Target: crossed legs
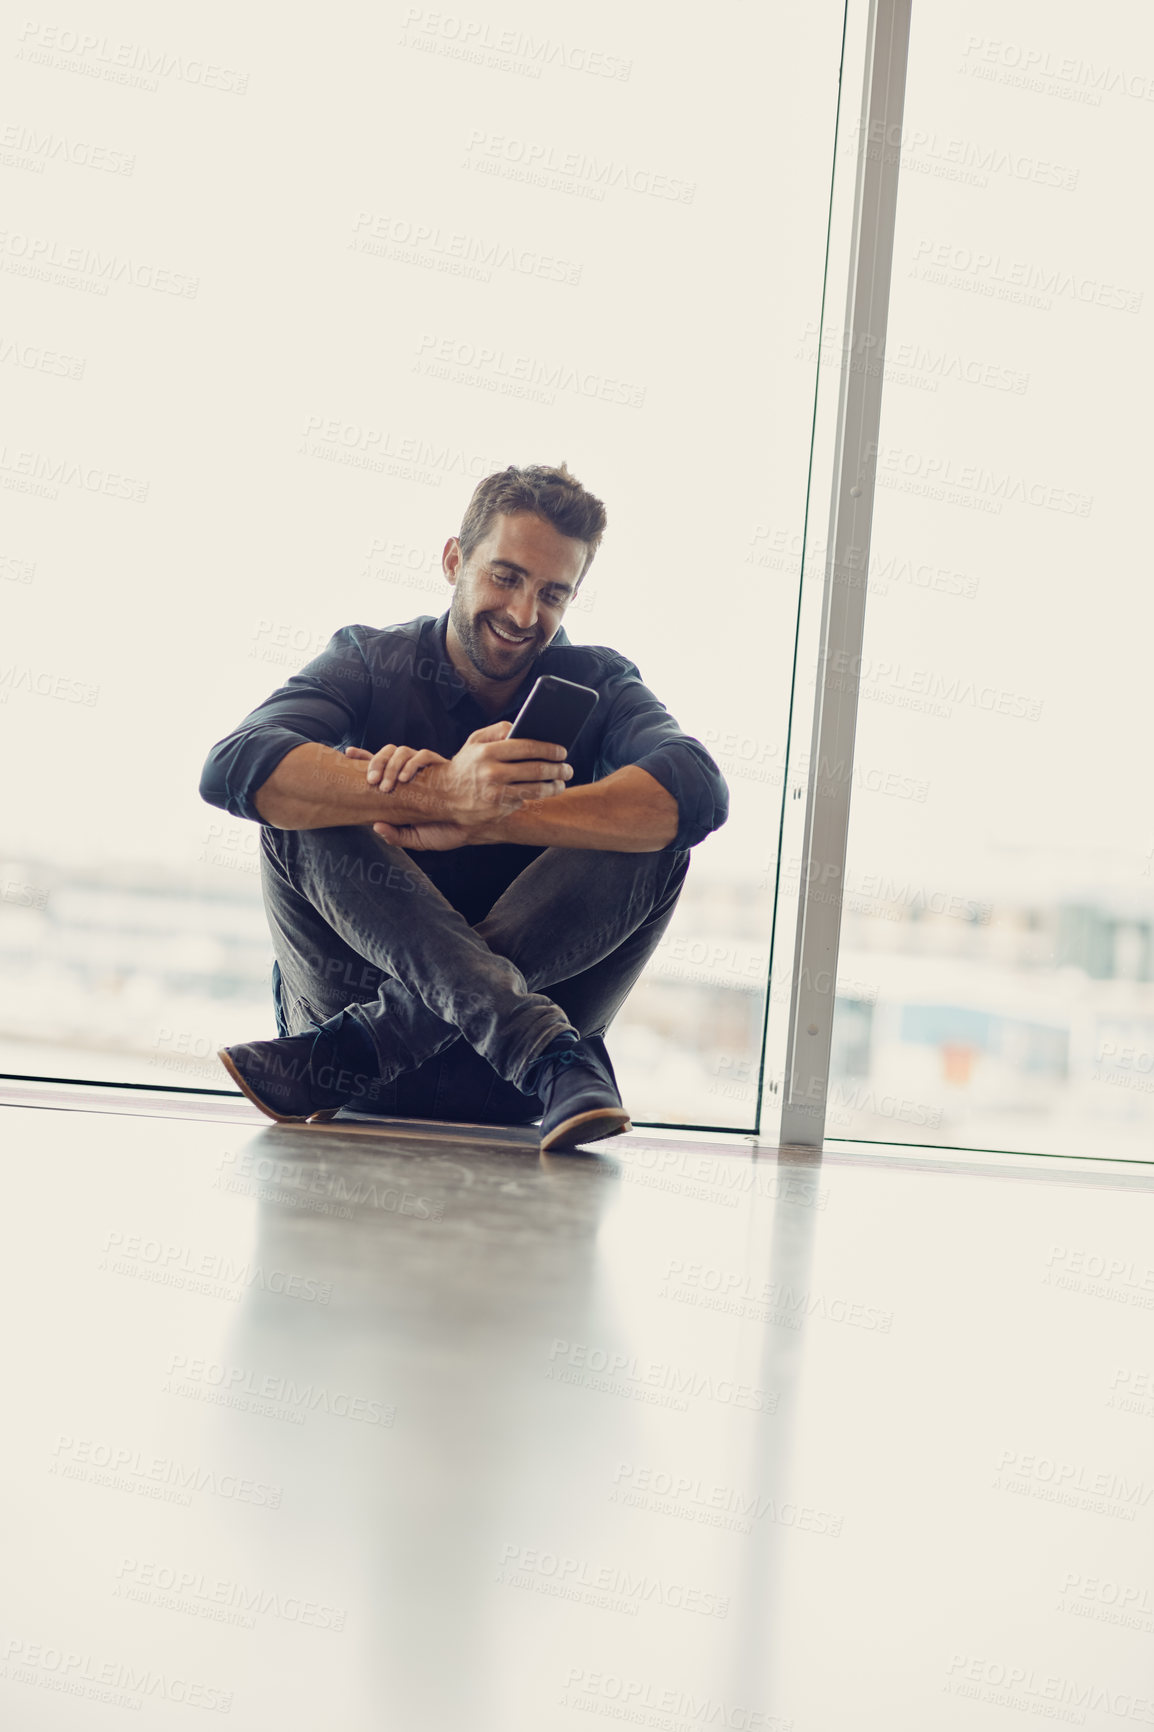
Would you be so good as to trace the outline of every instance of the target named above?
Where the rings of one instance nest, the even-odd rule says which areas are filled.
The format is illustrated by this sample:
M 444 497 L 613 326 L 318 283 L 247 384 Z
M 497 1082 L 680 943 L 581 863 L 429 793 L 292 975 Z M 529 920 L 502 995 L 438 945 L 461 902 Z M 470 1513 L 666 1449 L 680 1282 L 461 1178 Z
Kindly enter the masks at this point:
M 383 1082 L 397 1081 L 392 1105 L 440 1117 L 489 1117 L 520 1123 L 539 1114 L 539 1103 L 517 1087 L 530 1062 L 559 1033 L 571 1027 L 584 1036 L 602 1036 L 631 990 L 672 917 L 688 866 L 688 852 L 666 850 L 647 853 L 545 849 L 524 869 L 475 927 L 447 902 L 412 856 L 360 826 L 289 832 L 262 828 L 262 887 L 277 961 L 279 1026 L 289 1034 L 348 1009 L 370 1036 Z

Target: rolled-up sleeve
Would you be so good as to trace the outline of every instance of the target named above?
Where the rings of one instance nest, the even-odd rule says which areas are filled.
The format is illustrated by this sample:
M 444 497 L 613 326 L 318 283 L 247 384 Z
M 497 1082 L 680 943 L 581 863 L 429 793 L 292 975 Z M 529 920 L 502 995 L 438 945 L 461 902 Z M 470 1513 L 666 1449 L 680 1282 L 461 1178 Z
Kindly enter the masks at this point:
M 642 681 L 638 670 L 629 663 L 630 672 L 603 689 L 602 698 L 610 702 L 599 747 L 598 779 L 630 764 L 642 768 L 655 778 L 676 801 L 679 815 L 678 830 L 665 850 L 689 850 L 726 821 L 729 810 L 729 789 L 715 761 L 700 741 L 682 731 L 674 717 Z
M 343 627 L 334 634 L 325 650 L 261 703 L 235 729 L 212 747 L 203 768 L 199 789 L 202 799 L 236 817 L 265 822 L 255 804 L 255 795 L 283 758 L 300 744 L 315 742 L 335 746 L 360 739 L 371 700 L 371 673 L 354 627 Z

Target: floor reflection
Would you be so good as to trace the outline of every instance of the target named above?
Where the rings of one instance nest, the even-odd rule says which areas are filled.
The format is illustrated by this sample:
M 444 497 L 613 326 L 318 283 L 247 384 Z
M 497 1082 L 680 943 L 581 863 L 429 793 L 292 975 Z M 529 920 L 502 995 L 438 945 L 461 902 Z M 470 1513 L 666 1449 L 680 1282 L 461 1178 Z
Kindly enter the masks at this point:
M 267 1269 L 307 1273 L 333 1288 L 328 1302 L 288 1305 L 273 1292 L 250 1291 L 227 1344 L 231 1362 L 285 1379 L 309 1410 L 306 1423 L 266 1424 L 263 1445 L 265 1476 L 285 1485 L 290 1521 L 265 1526 L 265 1548 L 250 1566 L 263 1579 L 278 1581 L 302 1570 L 359 1609 L 359 1711 L 367 1716 L 374 1703 L 413 1724 L 501 1725 L 502 1676 L 492 1668 L 492 1615 L 503 1604 L 497 1582 L 529 1517 L 568 1495 L 579 1431 L 553 1435 L 541 1422 L 552 1344 L 559 1339 L 599 1339 L 614 1334 L 595 1280 L 597 1234 L 614 1201 L 619 1164 L 609 1155 L 553 1159 L 515 1149 L 366 1144 L 330 1129 L 323 1141 L 272 1129 L 253 1139 L 245 1165 L 257 1178 L 258 1213 L 254 1260 Z M 259 1423 L 246 1414 L 220 1409 L 221 1448 Z
M 14 1560 L 0 1603 L 8 1633 L 0 1695 L 5 1725 L 51 1732 L 111 1724 L 127 1708 L 147 1731 L 169 1725 L 180 1703 L 226 1712 L 241 1727 L 585 1732 L 606 1719 L 684 1732 L 725 1726 L 743 1732 L 981 1732 L 1018 1712 L 1104 1729 L 1150 1699 L 1148 1641 L 1153 1632 L 1150 1291 L 1154 1172 L 1134 1167 L 847 1154 L 792 1158 L 631 1135 L 586 1156 L 542 1159 L 530 1139 L 253 1125 L 139 1116 L 9 1107 L 2 1257 L 9 1309 L 7 1477 L 0 1496 Z

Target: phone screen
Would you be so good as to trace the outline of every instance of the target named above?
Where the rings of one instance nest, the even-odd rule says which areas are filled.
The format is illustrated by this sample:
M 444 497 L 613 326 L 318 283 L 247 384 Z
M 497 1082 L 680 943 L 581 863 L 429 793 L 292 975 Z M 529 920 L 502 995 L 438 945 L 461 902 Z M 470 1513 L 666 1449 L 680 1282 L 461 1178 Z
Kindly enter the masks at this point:
M 538 740 L 571 749 L 598 700 L 599 695 L 594 689 L 547 674 L 537 680 L 513 723 L 509 736 Z

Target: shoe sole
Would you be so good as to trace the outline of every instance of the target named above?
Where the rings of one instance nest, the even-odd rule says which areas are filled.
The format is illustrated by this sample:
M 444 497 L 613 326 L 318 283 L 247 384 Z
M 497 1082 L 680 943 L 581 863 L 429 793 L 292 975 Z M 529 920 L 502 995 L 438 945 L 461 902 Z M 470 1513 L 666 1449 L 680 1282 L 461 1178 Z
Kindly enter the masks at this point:
M 541 1152 L 565 1151 L 598 1140 L 628 1131 L 632 1128 L 628 1113 L 622 1108 L 598 1108 L 577 1114 L 558 1125 L 541 1143 Z
M 323 1122 L 334 1118 L 339 1109 L 321 1110 L 309 1115 L 290 1115 L 278 1112 L 265 1102 L 261 1100 L 242 1076 L 226 1050 L 220 1049 L 218 1056 L 229 1074 L 247 1099 L 264 1114 L 279 1123 L 308 1123 Z

